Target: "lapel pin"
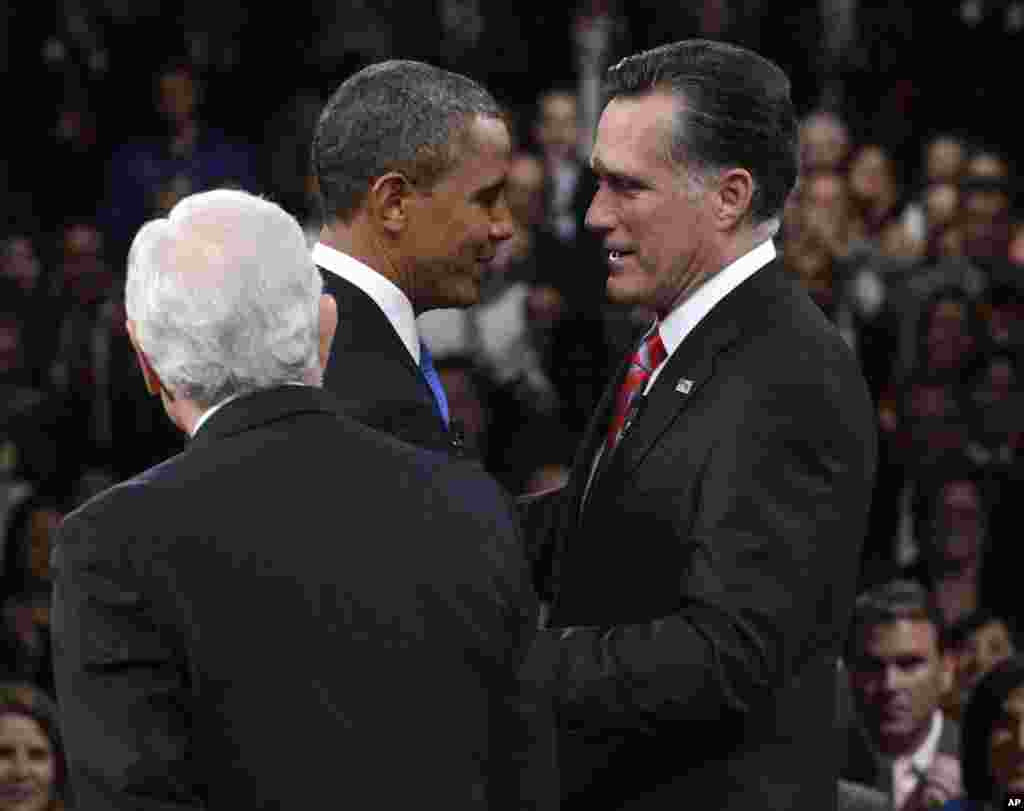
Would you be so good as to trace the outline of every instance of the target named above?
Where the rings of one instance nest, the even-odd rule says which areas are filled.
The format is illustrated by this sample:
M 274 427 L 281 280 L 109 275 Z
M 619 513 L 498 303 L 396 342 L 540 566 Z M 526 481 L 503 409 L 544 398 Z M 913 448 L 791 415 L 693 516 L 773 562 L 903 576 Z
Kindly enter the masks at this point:
M 676 391 L 684 395 L 690 394 L 694 383 L 691 379 L 681 378 L 675 387 Z

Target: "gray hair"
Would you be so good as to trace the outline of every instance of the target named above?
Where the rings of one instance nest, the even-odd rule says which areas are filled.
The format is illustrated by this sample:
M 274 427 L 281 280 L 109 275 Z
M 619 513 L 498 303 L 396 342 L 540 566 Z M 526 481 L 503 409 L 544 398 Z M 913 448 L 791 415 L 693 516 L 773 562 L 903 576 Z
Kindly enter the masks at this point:
M 164 218 L 149 221 L 139 230 L 129 251 L 126 290 L 126 311 L 135 326 L 137 341 L 168 391 L 208 408 L 225 398 L 291 382 L 319 384 L 319 298 L 324 284 L 309 252 L 304 234 L 296 219 L 275 204 L 241 191 L 221 189 L 187 196 Z
M 350 223 L 373 180 L 390 171 L 402 172 L 413 184 L 429 188 L 457 164 L 472 121 L 478 116 L 503 118 L 503 111 L 488 91 L 468 77 L 416 61 L 392 60 L 365 67 L 341 84 L 324 107 L 316 127 L 312 148 L 313 169 L 317 178 L 325 219 L 337 218 Z

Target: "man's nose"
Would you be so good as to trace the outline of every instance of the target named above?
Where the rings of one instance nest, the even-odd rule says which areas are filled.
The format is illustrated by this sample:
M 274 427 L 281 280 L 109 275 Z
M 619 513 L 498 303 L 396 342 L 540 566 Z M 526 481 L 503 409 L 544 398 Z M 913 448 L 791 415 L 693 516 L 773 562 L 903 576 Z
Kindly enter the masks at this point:
M 607 194 L 600 186 L 592 199 L 586 214 L 585 224 L 588 229 L 595 231 L 611 231 L 615 226 L 615 220 L 612 208 L 607 199 Z

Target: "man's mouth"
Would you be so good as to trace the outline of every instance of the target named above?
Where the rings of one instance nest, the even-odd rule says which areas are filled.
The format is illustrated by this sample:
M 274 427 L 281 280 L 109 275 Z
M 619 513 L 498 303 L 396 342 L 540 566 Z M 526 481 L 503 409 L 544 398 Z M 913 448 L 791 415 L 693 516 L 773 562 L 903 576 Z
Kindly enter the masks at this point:
M 614 264 L 621 262 L 625 258 L 632 255 L 632 251 L 621 249 L 607 249 L 608 261 Z

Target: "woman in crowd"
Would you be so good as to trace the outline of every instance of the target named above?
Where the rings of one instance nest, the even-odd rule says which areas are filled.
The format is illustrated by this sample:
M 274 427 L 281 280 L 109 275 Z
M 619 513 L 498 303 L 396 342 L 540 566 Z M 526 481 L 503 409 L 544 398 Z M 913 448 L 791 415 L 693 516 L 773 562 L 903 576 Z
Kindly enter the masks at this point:
M 55 707 L 46 695 L 30 685 L 15 683 L 0 683 L 0 811 L 62 811 L 69 808 L 66 796 L 66 765 L 57 724 Z

